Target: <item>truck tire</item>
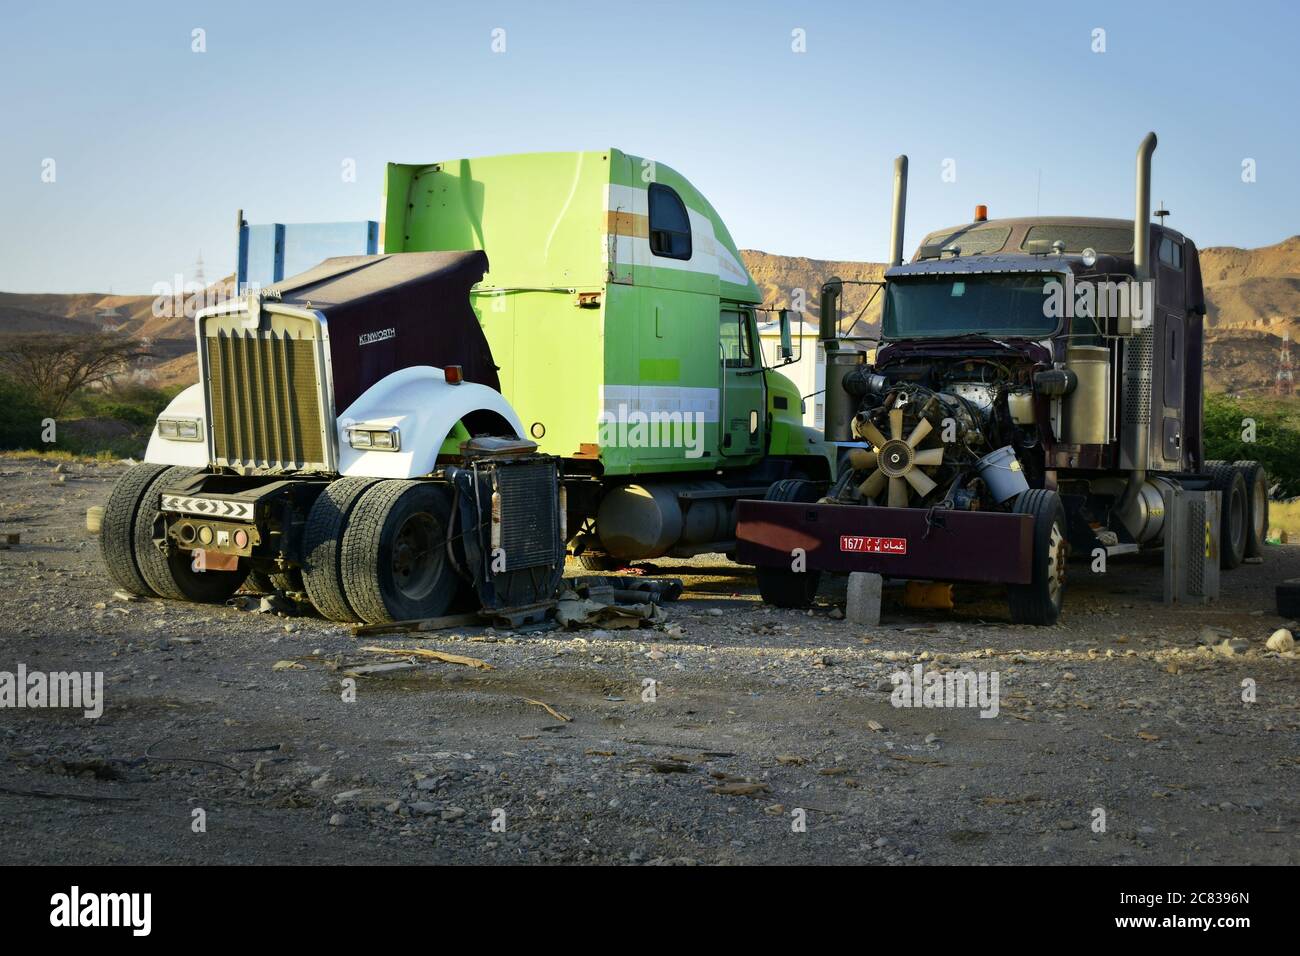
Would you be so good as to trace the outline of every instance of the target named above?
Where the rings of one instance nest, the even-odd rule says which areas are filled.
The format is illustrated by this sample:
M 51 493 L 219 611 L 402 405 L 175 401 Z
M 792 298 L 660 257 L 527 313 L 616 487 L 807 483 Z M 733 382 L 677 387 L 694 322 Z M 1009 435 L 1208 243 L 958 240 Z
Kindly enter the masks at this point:
M 280 592 L 292 593 L 304 591 L 305 587 L 301 570 L 294 568 L 288 571 L 269 573 L 257 571 L 250 571 L 245 581 L 246 588 L 258 594 L 269 595 Z
M 756 575 L 761 597 L 766 604 L 781 608 L 803 608 L 811 605 L 816 595 L 822 572 L 810 569 L 802 572 L 797 572 L 784 567 L 756 567 Z M 774 483 L 768 490 L 764 500 L 772 501 L 814 503 L 820 498 L 825 484 L 801 479 L 785 479 Z
M 134 466 L 118 479 L 104 508 L 100 538 L 101 554 L 110 578 L 123 589 L 130 593 L 147 597 L 157 596 L 141 574 L 135 553 L 134 523 L 137 511 L 145 494 L 160 474 L 169 468 L 165 465 L 142 463 Z
M 286 593 L 305 593 L 305 583 L 303 575 L 299 568 L 291 568 L 287 571 L 273 573 L 269 577 L 271 583 L 276 590 Z
M 1009 605 L 1012 619 L 1014 623 L 1043 626 L 1055 624 L 1059 619 L 1063 606 L 1068 545 L 1065 511 L 1056 492 L 1042 489 L 1032 489 L 1019 494 L 1013 505 L 1013 512 L 1032 515 L 1034 519 L 1032 564 L 1034 580 L 1024 585 L 1012 585 L 1009 589 Z
M 1269 504 L 1267 476 L 1263 466 L 1257 461 L 1242 460 L 1234 462 L 1234 467 L 1243 474 L 1247 491 L 1247 530 L 1245 546 L 1245 558 L 1261 558 L 1269 526 Z
M 576 556 L 579 563 L 585 570 L 597 573 L 606 573 L 619 570 L 627 566 L 628 563 L 605 554 L 595 553 L 584 553 Z
M 200 469 L 184 467 L 169 467 L 158 475 L 150 485 L 138 508 L 134 523 L 134 543 L 136 558 L 142 575 L 152 590 L 162 598 L 201 603 L 222 602 L 237 591 L 247 575 L 246 564 L 235 571 L 199 571 L 194 569 L 192 552 L 173 546 L 164 554 L 155 547 L 152 540 L 155 523 L 160 513 L 161 494 L 164 489 L 196 473 Z
M 446 614 L 462 583 L 447 555 L 446 542 L 451 500 L 443 487 L 425 481 L 384 480 L 369 489 L 357 503 L 345 528 L 340 555 L 340 565 L 347 601 L 365 623 L 378 624 L 436 617 Z
M 346 598 L 340 562 L 341 544 L 349 518 L 362 495 L 377 483 L 377 479 L 361 477 L 348 477 L 330 483 L 314 502 L 303 532 L 303 582 L 310 601 L 320 614 L 327 619 L 339 622 L 352 622 L 360 619 Z
M 275 592 L 276 588 L 271 579 L 271 575 L 257 570 L 250 570 L 245 580 L 245 589 L 255 594 L 268 595 Z
M 1239 567 L 1245 556 L 1249 509 L 1248 505 L 1246 480 L 1242 472 L 1230 462 L 1207 462 L 1207 469 L 1211 490 L 1221 491 L 1220 540 L 1220 567 L 1229 570 Z

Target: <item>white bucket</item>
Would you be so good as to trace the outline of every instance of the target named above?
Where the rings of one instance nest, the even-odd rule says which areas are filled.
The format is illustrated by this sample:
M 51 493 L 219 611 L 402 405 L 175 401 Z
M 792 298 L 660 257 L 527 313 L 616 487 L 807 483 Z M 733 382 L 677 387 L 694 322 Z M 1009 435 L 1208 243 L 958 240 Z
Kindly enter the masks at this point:
M 982 457 L 976 464 L 976 473 L 985 483 L 995 502 L 1000 504 L 1029 489 L 1023 470 L 1011 446 L 1004 446 Z

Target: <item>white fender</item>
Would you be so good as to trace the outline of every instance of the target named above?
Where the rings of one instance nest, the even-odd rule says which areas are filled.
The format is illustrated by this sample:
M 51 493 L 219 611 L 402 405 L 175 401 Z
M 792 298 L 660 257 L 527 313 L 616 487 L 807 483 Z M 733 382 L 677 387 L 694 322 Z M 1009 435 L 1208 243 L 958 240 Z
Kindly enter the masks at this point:
M 516 413 L 500 393 L 487 386 L 466 382 L 448 385 L 442 369 L 430 366 L 414 366 L 392 373 L 373 385 L 337 417 L 338 470 L 341 475 L 399 479 L 412 478 L 433 472 L 439 449 L 457 422 L 471 412 L 487 410 L 500 415 L 513 431 L 514 437 L 523 437 L 523 427 Z M 355 449 L 349 444 L 348 429 L 360 423 L 382 429 L 398 427 L 400 435 L 400 450 L 395 452 Z
M 179 466 L 206 467 L 208 463 L 205 396 L 201 384 L 195 384 L 181 391 L 159 416 L 159 420 L 170 418 L 198 420 L 198 440 L 179 440 L 163 438 L 158 432 L 157 422 L 150 438 L 144 458 L 145 462 Z

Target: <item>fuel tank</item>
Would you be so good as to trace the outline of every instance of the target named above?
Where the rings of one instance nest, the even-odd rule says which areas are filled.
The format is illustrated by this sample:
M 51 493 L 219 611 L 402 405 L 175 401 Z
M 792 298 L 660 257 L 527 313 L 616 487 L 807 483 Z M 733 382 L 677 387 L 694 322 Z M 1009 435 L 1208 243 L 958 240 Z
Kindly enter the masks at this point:
M 646 559 L 664 556 L 682 557 L 728 549 L 735 545 L 735 499 L 728 496 L 728 486 L 718 481 L 683 481 L 622 485 L 613 489 L 602 498 L 596 517 L 596 530 L 602 546 L 610 556 L 624 560 Z

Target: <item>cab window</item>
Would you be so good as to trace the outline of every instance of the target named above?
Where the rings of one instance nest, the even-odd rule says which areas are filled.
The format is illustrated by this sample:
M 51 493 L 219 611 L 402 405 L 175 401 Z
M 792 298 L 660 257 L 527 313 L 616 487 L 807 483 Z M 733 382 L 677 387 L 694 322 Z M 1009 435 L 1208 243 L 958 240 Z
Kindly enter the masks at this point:
M 692 255 L 690 221 L 685 207 L 678 194 L 669 187 L 653 182 L 648 188 L 649 222 L 649 239 L 651 251 L 656 256 L 687 260 Z
M 754 364 L 753 346 L 747 313 L 737 310 L 723 310 L 720 315 L 720 335 L 721 353 L 724 366 L 728 368 L 752 368 Z
M 1159 246 L 1159 258 L 1162 264 L 1171 268 L 1179 270 L 1183 269 L 1183 249 L 1181 244 L 1167 237 L 1162 237 Z

